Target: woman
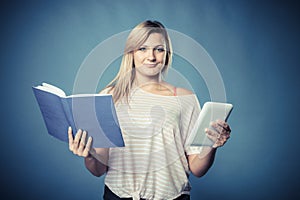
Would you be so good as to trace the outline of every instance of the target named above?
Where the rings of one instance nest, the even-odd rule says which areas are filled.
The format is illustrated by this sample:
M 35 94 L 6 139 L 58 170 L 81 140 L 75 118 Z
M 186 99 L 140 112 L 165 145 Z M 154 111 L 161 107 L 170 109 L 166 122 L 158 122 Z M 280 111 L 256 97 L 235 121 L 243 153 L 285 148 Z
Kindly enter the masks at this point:
M 190 187 L 188 179 L 190 172 L 198 177 L 204 176 L 213 163 L 216 149 L 224 144 L 230 136 L 230 126 L 225 122 L 219 120 L 211 123 L 214 130 L 206 129 L 206 134 L 215 144 L 211 147 L 192 147 L 188 145 L 187 139 L 200 112 L 200 107 L 196 95 L 190 91 L 183 88 L 177 88 L 161 79 L 171 63 L 172 57 L 172 50 L 171 43 L 166 30 L 162 24 L 156 21 L 145 21 L 135 27 L 128 36 L 120 69 L 117 75 L 102 93 L 110 93 L 113 97 L 126 147 L 105 149 L 101 148 L 91 148 L 92 138 L 88 138 L 86 143 L 87 132 L 79 130 L 73 138 L 71 129 L 69 127 L 69 148 L 74 154 L 84 157 L 86 167 L 94 176 L 100 176 L 106 173 L 104 199 L 189 199 Z

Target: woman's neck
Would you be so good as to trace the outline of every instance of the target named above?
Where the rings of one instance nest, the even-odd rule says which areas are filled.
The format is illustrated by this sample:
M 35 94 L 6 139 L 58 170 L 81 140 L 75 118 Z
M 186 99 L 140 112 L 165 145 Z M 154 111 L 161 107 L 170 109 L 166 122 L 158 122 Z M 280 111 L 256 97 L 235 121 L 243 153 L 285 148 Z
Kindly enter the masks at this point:
M 148 80 L 146 81 L 140 82 L 136 79 L 134 83 L 134 87 L 136 87 L 148 92 L 155 94 L 167 96 L 173 96 L 174 94 L 174 86 L 173 86 L 169 84 L 164 81 L 160 80 L 160 81 L 153 79 Z
M 153 85 L 153 86 L 161 84 L 162 81 L 160 75 L 155 76 L 151 77 L 147 77 L 141 76 L 136 75 L 134 82 L 134 85 L 138 87 L 143 87 L 149 85 L 147 86 L 152 85 Z
M 133 87 L 137 87 L 151 93 L 155 93 L 156 94 L 169 96 L 174 95 L 174 86 L 171 85 L 162 80 L 161 75 L 162 74 L 157 74 L 159 75 L 151 77 L 149 76 L 143 76 L 139 74 L 136 74 Z

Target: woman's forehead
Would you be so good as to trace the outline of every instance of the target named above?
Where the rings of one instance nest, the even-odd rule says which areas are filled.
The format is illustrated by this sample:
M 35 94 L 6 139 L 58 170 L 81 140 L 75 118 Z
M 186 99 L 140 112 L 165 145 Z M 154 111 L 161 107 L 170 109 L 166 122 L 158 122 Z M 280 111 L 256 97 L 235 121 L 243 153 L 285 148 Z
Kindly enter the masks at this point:
M 143 44 L 143 45 L 148 46 L 154 46 L 165 45 L 165 40 L 163 35 L 159 33 L 153 33 L 149 35 L 149 36 Z

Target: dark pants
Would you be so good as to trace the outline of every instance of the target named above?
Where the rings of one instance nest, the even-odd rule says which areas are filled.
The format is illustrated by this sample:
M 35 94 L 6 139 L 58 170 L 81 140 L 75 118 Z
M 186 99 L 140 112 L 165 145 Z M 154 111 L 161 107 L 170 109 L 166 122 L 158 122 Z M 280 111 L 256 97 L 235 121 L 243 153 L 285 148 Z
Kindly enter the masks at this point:
M 105 200 L 132 200 L 132 198 L 121 198 L 119 197 L 115 194 L 105 185 L 104 193 L 103 198 Z M 184 194 L 183 194 L 180 196 L 173 200 L 190 200 L 190 195 Z M 142 199 L 140 200 L 144 200 L 146 199 Z

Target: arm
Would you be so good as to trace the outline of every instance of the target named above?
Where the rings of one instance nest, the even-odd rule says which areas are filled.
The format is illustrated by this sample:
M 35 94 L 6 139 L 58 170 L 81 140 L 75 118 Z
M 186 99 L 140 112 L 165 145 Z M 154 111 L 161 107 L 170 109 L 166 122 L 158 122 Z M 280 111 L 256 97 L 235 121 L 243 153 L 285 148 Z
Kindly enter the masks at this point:
M 95 176 L 99 177 L 105 173 L 106 173 L 108 168 L 107 165 L 108 160 L 109 150 L 108 148 L 91 148 L 92 144 L 92 139 L 90 136 L 86 142 L 86 139 L 87 135 L 86 131 L 78 130 L 74 138 L 73 139 L 72 130 L 70 126 L 68 130 L 69 147 L 70 151 L 71 151 L 76 155 L 83 157 L 84 157 L 84 162 L 87 169 Z M 101 91 L 100 94 L 112 94 L 112 89 L 113 88 L 109 87 Z
M 207 135 L 211 140 L 215 142 L 213 146 L 211 147 L 207 146 L 203 148 L 200 154 L 196 154 L 188 155 L 188 161 L 191 172 L 197 177 L 201 177 L 206 174 L 212 165 L 213 164 L 217 148 L 223 146 L 229 138 L 231 130 L 229 126 L 226 122 L 221 120 L 217 120 L 217 121 L 211 123 L 211 125 L 214 129 L 215 130 L 207 129 L 205 130 L 207 134 Z
M 92 155 L 90 152 L 89 155 L 84 158 L 86 168 L 95 176 L 99 177 L 107 172 L 107 165 L 106 165 L 108 158 L 108 154 L 109 150 L 104 148 L 97 148 L 96 150 L 95 148 L 95 153 Z
M 72 131 L 71 127 L 69 127 L 68 132 L 69 144 L 69 148 L 74 154 L 79 156 L 84 157 L 84 160 L 86 168 L 95 176 L 100 176 L 104 174 L 107 170 L 107 166 L 106 164 L 108 160 L 108 155 L 109 149 L 101 148 L 91 148 L 92 143 L 92 139 L 93 138 L 89 137 L 86 143 L 87 132 L 79 129 L 75 136 L 75 138 L 73 138 Z
M 92 145 L 85 145 L 88 147 L 87 152 L 88 152 L 87 157 L 85 153 L 84 156 L 84 162 L 87 169 L 95 176 L 99 177 L 106 173 L 108 169 L 107 164 L 108 160 L 109 150 L 108 148 L 94 148 L 90 149 L 90 146 Z M 113 90 L 113 88 L 111 87 L 108 87 L 98 93 L 100 94 L 112 94 Z
M 193 175 L 194 175 L 197 177 L 201 177 L 204 175 L 205 175 L 212 165 L 213 164 L 216 152 L 216 149 L 214 148 L 208 147 L 204 147 L 201 153 L 202 154 L 196 154 L 188 155 L 188 161 L 190 169 Z

